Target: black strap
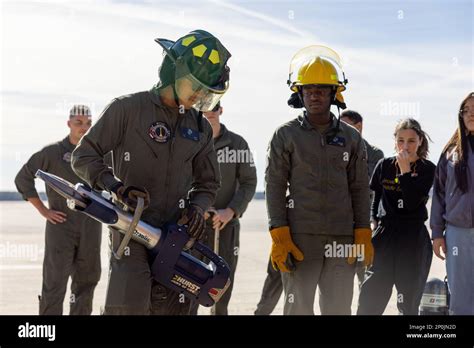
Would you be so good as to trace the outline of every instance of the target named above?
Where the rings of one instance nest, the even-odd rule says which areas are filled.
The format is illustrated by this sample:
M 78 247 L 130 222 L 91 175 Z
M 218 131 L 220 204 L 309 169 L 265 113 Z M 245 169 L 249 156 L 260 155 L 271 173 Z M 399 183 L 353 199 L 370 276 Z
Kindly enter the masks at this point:
M 199 111 L 197 116 L 198 130 L 201 134 L 203 132 L 203 128 L 202 124 L 203 120 L 203 115 L 202 111 Z

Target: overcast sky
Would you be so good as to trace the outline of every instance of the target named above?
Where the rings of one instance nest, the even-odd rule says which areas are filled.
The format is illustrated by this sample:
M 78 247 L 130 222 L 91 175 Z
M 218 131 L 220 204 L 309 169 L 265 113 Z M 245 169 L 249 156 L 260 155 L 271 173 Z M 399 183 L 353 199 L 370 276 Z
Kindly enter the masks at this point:
M 344 69 L 349 82 L 345 96 L 349 108 L 359 111 L 364 117 L 364 137 L 371 143 L 380 147 L 388 157 L 393 154 L 393 129 L 398 120 L 411 115 L 417 118 L 431 137 L 431 160 L 436 163 L 442 147 L 456 128 L 456 113 L 463 98 L 474 89 L 473 1 L 426 1 L 174 1 L 2 1 L 1 50 L 1 168 L 0 190 L 14 190 L 13 178 L 28 157 L 46 144 L 62 139 L 67 133 L 66 123 L 69 107 L 75 103 L 86 103 L 92 106 L 94 116 L 98 116 L 106 104 L 116 96 L 149 89 L 157 81 L 157 70 L 162 58 L 162 51 L 153 39 L 157 37 L 176 39 L 194 29 L 203 29 L 215 34 L 230 51 L 231 87 L 222 100 L 224 108 L 223 123 L 248 141 L 256 157 L 258 172 L 258 190 L 263 190 L 263 175 L 266 147 L 274 129 L 297 114 L 285 104 L 290 93 L 286 84 L 290 59 L 299 49 L 311 44 L 324 44 L 336 50 L 343 59 Z

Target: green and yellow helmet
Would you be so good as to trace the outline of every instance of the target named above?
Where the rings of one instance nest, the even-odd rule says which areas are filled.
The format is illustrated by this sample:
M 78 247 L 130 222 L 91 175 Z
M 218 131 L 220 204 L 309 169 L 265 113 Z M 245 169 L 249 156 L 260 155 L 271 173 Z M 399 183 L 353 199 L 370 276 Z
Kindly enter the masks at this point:
M 208 111 L 212 109 L 227 90 L 229 86 L 229 69 L 227 62 L 231 55 L 218 39 L 211 34 L 203 30 L 195 30 L 175 41 L 159 38 L 154 40 L 162 46 L 166 54 L 163 64 L 171 64 L 174 69 L 166 69 L 174 72 L 173 81 L 168 81 L 176 83 L 175 90 L 177 94 L 184 93 L 178 85 L 178 80 L 186 79 L 188 84 L 190 83 L 194 94 L 200 95 L 193 106 L 200 111 Z

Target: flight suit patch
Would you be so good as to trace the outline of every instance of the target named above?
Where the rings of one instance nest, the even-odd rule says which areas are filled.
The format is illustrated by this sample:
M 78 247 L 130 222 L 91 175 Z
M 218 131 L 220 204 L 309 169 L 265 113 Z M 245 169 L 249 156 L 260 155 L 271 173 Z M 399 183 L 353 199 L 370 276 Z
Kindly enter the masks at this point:
M 190 128 L 181 127 L 181 135 L 185 138 L 195 141 L 199 141 L 199 132 Z
M 62 159 L 66 162 L 69 163 L 71 163 L 71 159 L 72 155 L 71 152 L 67 152 L 65 153 L 64 154 Z
M 155 141 L 159 143 L 167 143 L 170 138 L 171 133 L 167 124 L 163 122 L 154 122 L 150 127 L 148 133 L 149 136 Z
M 337 146 L 344 147 L 346 143 L 345 138 L 339 136 L 335 136 L 328 140 L 328 145 L 332 145 Z

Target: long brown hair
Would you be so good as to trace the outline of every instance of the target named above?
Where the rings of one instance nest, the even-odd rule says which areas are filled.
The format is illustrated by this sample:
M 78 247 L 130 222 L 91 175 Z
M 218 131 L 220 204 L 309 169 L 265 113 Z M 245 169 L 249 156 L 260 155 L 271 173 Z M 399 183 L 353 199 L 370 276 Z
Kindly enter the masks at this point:
M 454 149 L 457 157 L 454 164 L 456 184 L 463 194 L 467 192 L 469 185 L 467 175 L 467 167 L 469 152 L 467 133 L 462 113 L 466 103 L 469 99 L 474 97 L 474 92 L 470 92 L 461 103 L 458 113 L 458 127 L 453 135 L 444 148 L 442 154 L 446 155 Z
M 401 120 L 397 125 L 394 132 L 394 136 L 396 137 L 398 132 L 402 130 L 410 129 L 416 132 L 416 134 L 420 137 L 421 143 L 417 151 L 417 156 L 421 159 L 425 160 L 427 158 L 429 151 L 429 147 L 428 140 L 432 141 L 429 136 L 422 130 L 420 124 L 415 119 L 411 118 L 406 118 L 408 119 Z

